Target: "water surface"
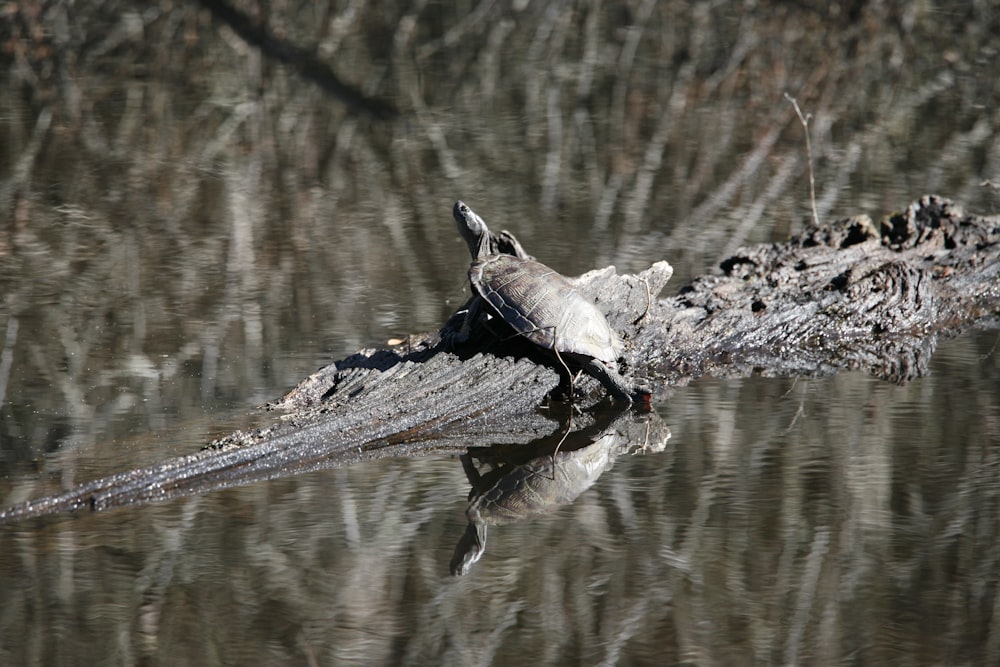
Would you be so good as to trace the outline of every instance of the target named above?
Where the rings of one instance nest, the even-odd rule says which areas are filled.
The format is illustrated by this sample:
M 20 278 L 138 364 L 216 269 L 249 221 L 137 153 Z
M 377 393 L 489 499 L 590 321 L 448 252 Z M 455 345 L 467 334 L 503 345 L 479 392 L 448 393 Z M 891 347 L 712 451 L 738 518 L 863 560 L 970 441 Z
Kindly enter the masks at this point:
M 782 240 L 808 223 L 811 213 L 805 133 L 783 93 L 793 95 L 808 114 L 819 218 L 869 213 L 875 220 L 932 191 L 981 213 L 997 212 L 1000 17 L 984 3 L 771 4 L 642 2 L 624 9 L 608 3 L 350 6 L 323 14 L 311 3 L 274 4 L 262 19 L 271 30 L 317 54 L 341 76 L 404 111 L 391 121 L 367 118 L 252 48 L 193 4 L 164 2 L 143 10 L 110 0 L 4 14 L 0 146 L 0 496 L 3 506 L 132 467 L 187 453 L 258 418 L 253 406 L 275 398 L 319 366 L 390 338 L 436 328 L 465 299 L 468 255 L 449 216 L 453 200 L 463 198 L 496 227 L 513 230 L 533 255 L 569 275 L 612 263 L 629 272 L 666 258 L 678 269 L 668 294 L 743 244 Z M 399 460 L 304 475 L 150 506 L 48 517 L 0 527 L 0 662 L 15 664 L 520 664 L 528 653 L 540 664 L 990 664 L 998 661 L 998 364 L 995 331 L 941 342 L 928 377 L 899 387 L 853 373 L 822 379 L 701 380 L 660 399 L 655 408 L 673 434 L 663 452 L 622 457 L 571 505 L 528 522 L 491 529 L 488 549 L 466 578 L 447 574 L 470 489 L 457 457 Z

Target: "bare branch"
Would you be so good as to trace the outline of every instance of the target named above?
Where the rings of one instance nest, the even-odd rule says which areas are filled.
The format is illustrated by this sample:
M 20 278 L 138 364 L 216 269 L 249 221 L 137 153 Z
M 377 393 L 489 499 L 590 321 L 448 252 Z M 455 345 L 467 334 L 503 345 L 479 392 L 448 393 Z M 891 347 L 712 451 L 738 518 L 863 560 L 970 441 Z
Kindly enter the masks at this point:
M 808 168 L 810 191 L 810 199 L 813 221 L 816 226 L 820 224 L 816 205 L 814 172 L 813 167 L 813 159 L 810 140 L 808 123 L 812 116 L 811 114 L 803 115 L 796 99 L 792 97 L 786 92 L 784 96 L 792 105 L 805 131 L 805 138 L 808 164 Z

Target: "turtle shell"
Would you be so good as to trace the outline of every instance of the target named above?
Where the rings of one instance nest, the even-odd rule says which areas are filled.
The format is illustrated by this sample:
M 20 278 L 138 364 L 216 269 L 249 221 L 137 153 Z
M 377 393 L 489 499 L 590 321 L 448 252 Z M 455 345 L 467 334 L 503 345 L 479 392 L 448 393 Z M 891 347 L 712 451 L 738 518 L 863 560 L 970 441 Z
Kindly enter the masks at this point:
M 506 323 L 533 343 L 547 349 L 594 358 L 607 363 L 614 363 L 621 354 L 622 341 L 610 326 L 604 314 L 563 276 L 549 267 L 536 261 L 505 255 L 491 255 L 473 262 L 469 272 L 470 283 L 479 294 Z

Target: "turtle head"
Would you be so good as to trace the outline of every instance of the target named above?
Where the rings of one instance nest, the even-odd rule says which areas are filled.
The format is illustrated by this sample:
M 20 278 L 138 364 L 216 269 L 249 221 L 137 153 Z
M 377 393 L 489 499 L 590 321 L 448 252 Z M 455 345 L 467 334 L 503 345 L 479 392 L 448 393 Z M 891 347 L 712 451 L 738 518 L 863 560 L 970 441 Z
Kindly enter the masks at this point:
M 490 233 L 484 220 L 463 202 L 460 200 L 455 203 L 453 210 L 453 215 L 455 219 L 460 233 L 468 245 L 471 255 L 475 259 L 489 254 L 489 243 Z

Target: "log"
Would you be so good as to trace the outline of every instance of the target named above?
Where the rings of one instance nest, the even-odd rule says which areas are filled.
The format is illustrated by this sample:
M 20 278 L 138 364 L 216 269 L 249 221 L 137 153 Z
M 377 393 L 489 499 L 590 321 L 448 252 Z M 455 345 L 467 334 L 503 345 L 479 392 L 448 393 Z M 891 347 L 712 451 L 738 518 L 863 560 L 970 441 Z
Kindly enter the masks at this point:
M 997 328 L 1000 302 L 1000 218 L 968 215 L 951 200 L 927 195 L 877 225 L 865 214 L 810 228 L 782 244 L 759 245 L 742 249 L 721 263 L 719 273 L 696 278 L 675 297 L 661 302 L 662 331 L 646 330 L 640 350 L 664 353 L 655 370 L 676 383 L 696 376 L 737 377 L 756 372 L 766 376 L 824 376 L 844 370 L 859 370 L 898 384 L 925 375 L 940 335 L 956 335 L 972 327 Z
M 818 376 L 856 369 L 899 384 L 924 375 L 940 335 L 956 335 L 974 326 L 996 328 L 1000 323 L 1000 217 L 972 216 L 947 199 L 929 195 L 876 224 L 864 214 L 811 228 L 783 243 L 762 244 L 740 249 L 714 272 L 694 279 L 673 297 L 658 298 L 673 270 L 663 261 L 636 275 L 618 275 L 612 266 L 574 278 L 575 285 L 594 300 L 626 341 L 623 363 L 627 373 L 661 398 L 696 377 Z M 472 445 L 501 444 L 523 445 L 584 428 L 593 421 L 584 416 L 604 399 L 604 389 L 589 376 L 575 379 L 577 409 L 569 411 L 549 394 L 561 385 L 557 363 L 519 337 L 498 333 L 480 322 L 464 346 L 452 349 L 448 342 L 463 320 L 461 309 L 438 331 L 414 335 L 392 348 L 364 350 L 319 370 L 265 409 L 275 414 L 275 423 L 264 428 L 235 432 L 188 456 L 105 478 L 1 511 L 0 522 L 79 508 L 100 509 L 172 498 L 322 468 L 338 467 L 391 456 L 421 456 L 442 452 L 463 452 Z M 654 419 L 640 410 L 632 413 L 635 420 Z

